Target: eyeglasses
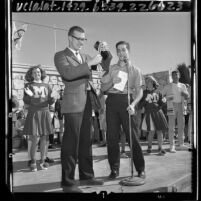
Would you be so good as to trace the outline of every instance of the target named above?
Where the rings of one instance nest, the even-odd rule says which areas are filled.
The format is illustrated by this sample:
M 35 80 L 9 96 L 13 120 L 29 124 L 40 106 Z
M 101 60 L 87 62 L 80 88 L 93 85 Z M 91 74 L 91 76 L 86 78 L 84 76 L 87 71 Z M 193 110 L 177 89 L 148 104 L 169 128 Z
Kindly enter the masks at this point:
M 85 38 L 80 38 L 73 35 L 71 35 L 72 37 L 78 40 L 84 42 L 88 40 Z

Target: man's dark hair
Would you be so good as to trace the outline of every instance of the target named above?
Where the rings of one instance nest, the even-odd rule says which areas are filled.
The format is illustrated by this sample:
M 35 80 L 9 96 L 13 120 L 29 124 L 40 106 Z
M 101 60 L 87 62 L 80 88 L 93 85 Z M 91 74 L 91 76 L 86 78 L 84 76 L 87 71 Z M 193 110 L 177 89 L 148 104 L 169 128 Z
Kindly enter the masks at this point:
M 45 69 L 44 71 L 41 67 L 41 65 L 36 65 L 38 66 L 34 66 L 30 67 L 25 76 L 25 80 L 29 82 L 32 82 L 34 79 L 32 75 L 33 70 L 38 69 L 41 71 L 41 80 L 43 81 L 45 79 L 46 75 Z
M 85 32 L 84 29 L 78 26 L 74 26 L 70 28 L 68 32 L 68 36 L 72 36 L 75 30 L 76 31 L 83 33 Z
M 179 70 L 173 70 L 171 74 L 173 77 L 173 74 L 179 74 L 180 77 L 180 73 Z
M 130 52 L 130 44 L 128 42 L 124 41 L 118 41 L 120 42 L 116 43 L 116 51 L 118 47 L 118 46 L 124 44 L 122 45 L 126 45 L 126 47 Z

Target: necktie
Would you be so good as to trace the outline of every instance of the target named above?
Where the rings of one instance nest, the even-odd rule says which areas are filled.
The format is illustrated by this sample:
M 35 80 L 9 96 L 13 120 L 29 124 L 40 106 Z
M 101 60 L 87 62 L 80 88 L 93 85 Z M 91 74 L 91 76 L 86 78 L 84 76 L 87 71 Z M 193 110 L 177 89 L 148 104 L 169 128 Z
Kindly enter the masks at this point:
M 78 51 L 76 51 L 75 54 L 79 62 L 82 63 L 82 59 Z M 87 84 L 86 87 L 87 85 L 87 90 L 90 90 L 91 88 L 90 84 L 88 82 Z
M 77 50 L 75 54 L 79 62 L 82 63 L 82 60 L 80 55 L 78 51 Z

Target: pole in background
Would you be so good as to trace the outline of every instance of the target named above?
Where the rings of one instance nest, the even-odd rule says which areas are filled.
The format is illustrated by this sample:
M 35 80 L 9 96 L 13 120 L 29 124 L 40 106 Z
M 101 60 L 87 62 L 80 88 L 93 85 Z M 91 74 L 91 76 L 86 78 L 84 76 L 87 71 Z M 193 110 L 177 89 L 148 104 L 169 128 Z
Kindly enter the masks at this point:
M 54 23 L 54 50 L 56 54 L 56 25 Z

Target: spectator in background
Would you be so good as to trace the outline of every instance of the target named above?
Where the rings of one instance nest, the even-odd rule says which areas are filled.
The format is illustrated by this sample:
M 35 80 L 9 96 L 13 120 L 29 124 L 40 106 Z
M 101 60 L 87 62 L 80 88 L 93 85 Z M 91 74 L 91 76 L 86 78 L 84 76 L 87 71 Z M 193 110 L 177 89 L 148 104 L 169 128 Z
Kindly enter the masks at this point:
M 22 139 L 22 147 L 26 147 L 26 143 L 27 143 L 26 137 L 23 132 L 23 130 L 25 122 L 25 116 L 23 110 L 22 110 L 18 112 L 17 115 L 17 120 L 15 125 L 16 127 L 17 135 L 21 137 Z
M 188 103 L 188 99 L 186 100 L 184 100 L 184 142 L 188 142 L 188 124 L 189 118 Z M 188 86 L 186 83 L 186 87 L 188 91 Z
M 137 134 L 138 139 L 140 139 L 141 135 L 141 130 L 140 126 L 141 128 L 142 116 L 142 109 L 140 103 L 140 101 L 136 106 L 136 111 L 135 115 L 132 116 L 134 123 L 134 124 L 136 128 Z
M 147 141 L 147 136 L 148 134 L 146 133 L 148 132 L 141 129 L 141 134 L 140 139 L 142 141 Z M 141 119 L 140 128 L 141 128 L 142 120 L 144 117 L 144 108 L 142 108 L 141 111 Z M 143 91 L 143 93 L 144 93 L 144 92 Z
M 167 121 L 168 122 L 167 107 L 167 103 L 166 98 L 163 98 L 162 100 L 162 104 L 161 108 L 164 114 Z M 168 139 L 168 130 L 164 130 L 162 131 L 163 133 L 163 139 L 166 140 Z
M 147 89 L 144 91 L 142 100 L 141 105 L 145 109 L 144 113 L 144 117 L 142 121 L 142 130 L 148 131 L 148 146 L 147 153 L 151 153 L 152 151 L 152 145 L 153 137 L 156 130 L 158 141 L 158 151 L 160 155 L 163 155 L 167 152 L 162 148 L 163 140 L 163 135 L 162 131 L 168 129 L 168 125 L 165 117 L 162 110 L 161 111 L 162 101 L 162 95 L 158 90 L 157 92 L 158 83 L 153 76 L 147 76 L 146 81 L 146 83 Z
M 52 104 L 51 106 L 50 104 L 49 109 L 50 109 L 51 121 L 53 129 L 51 134 L 49 134 L 49 137 L 48 148 L 53 149 L 55 149 L 56 148 L 54 142 L 54 120 L 53 122 L 54 118 L 55 110 Z
M 191 95 L 191 87 L 189 84 L 187 89 L 189 93 L 189 98 L 187 100 L 187 111 L 189 115 L 188 124 L 188 141 L 190 145 L 190 148 L 194 148 L 191 146 L 193 146 L 193 142 L 192 129 L 192 110 Z
M 64 91 L 65 90 L 61 89 L 59 94 L 60 96 L 55 103 L 55 112 L 57 112 L 59 121 L 60 129 L 60 133 L 59 138 L 60 136 L 59 143 L 60 144 L 61 144 L 63 136 L 64 130 L 64 116 L 62 112 L 61 111 L 61 103 L 63 99 Z
M 17 120 L 15 125 L 16 127 L 16 131 L 17 129 L 18 134 L 22 135 L 24 134 L 22 134 L 25 122 L 25 118 L 24 113 L 23 111 L 19 111 L 17 114 Z
M 16 112 L 18 111 L 19 106 L 19 102 L 16 96 L 12 95 L 12 137 L 16 136 L 17 135 L 16 126 L 17 125 L 15 125 L 17 120 L 17 116 Z
M 136 104 L 135 109 L 135 115 L 132 115 L 132 116 L 134 123 L 134 124 L 136 128 L 138 139 L 140 140 L 142 136 L 141 135 L 141 128 L 142 116 L 142 112 L 144 113 L 144 111 L 142 111 L 141 100 L 142 100 L 142 99 Z M 144 76 L 142 74 L 141 72 L 142 82 L 142 88 L 144 92 L 144 89 L 146 89 L 146 86 Z M 135 99 L 136 95 L 137 95 L 135 90 L 133 94 L 133 99 Z
M 12 95 L 12 112 L 14 112 L 18 110 L 19 106 L 19 102 L 17 98 L 17 97 L 18 96 Z
M 172 72 L 172 76 L 173 82 L 165 86 L 163 90 L 162 91 L 163 96 L 166 97 L 167 103 L 168 126 L 169 130 L 170 151 L 170 153 L 175 153 L 176 152 L 175 148 L 174 133 L 175 124 L 175 120 L 177 120 L 178 130 L 178 141 L 179 145 L 178 148 L 179 150 L 184 149 L 188 149 L 184 144 L 184 100 L 189 98 L 189 94 L 185 85 L 179 82 L 180 74 L 178 70 L 177 69 L 173 71 Z
M 58 117 L 58 113 L 56 112 L 55 111 L 53 118 L 52 122 L 53 122 L 54 133 L 54 137 L 56 134 L 57 140 L 56 138 L 56 143 L 54 139 L 54 144 L 59 144 L 60 142 L 60 122 Z
M 146 141 L 147 139 L 147 131 L 142 130 L 141 128 L 142 120 L 144 117 L 144 107 L 142 107 L 142 98 L 137 105 L 139 115 L 140 115 L 139 119 L 140 119 L 140 121 L 138 119 L 138 123 L 139 122 L 141 123 L 139 125 L 140 138 L 138 138 L 142 141 Z M 144 76 L 142 76 L 143 80 L 142 78 L 143 82 L 142 80 L 143 85 L 142 83 L 143 95 L 144 93 L 144 92 L 146 89 L 146 82 L 144 78 Z
M 185 84 L 189 93 L 189 98 L 186 100 L 184 100 L 184 109 L 185 125 L 184 130 L 185 138 L 185 142 L 190 142 L 190 148 L 192 144 L 192 139 L 188 139 L 193 137 L 191 136 L 190 138 L 189 134 L 189 130 L 191 134 L 192 125 L 192 119 L 191 102 L 191 71 L 190 73 L 191 66 L 187 66 L 185 63 L 181 63 L 177 65 L 177 68 L 180 74 L 179 82 Z M 189 123 L 190 121 L 191 123 Z
M 49 135 L 52 131 L 51 118 L 49 110 L 49 105 L 51 105 L 55 102 L 55 98 L 56 94 L 52 93 L 52 91 L 49 85 L 42 82 L 46 76 L 46 74 L 39 64 L 38 66 L 34 66 L 29 69 L 26 73 L 25 78 L 29 83 L 25 84 L 23 100 L 25 104 L 29 105 L 27 117 L 25 123 L 23 132 L 28 136 L 28 140 L 32 140 L 30 153 L 31 157 L 31 162 L 30 167 L 31 171 L 37 171 L 36 156 L 36 152 L 38 143 L 40 138 L 40 148 L 41 152 L 40 169 L 44 170 L 48 169 L 49 163 L 45 162 L 46 152 L 48 148 L 47 145 L 47 141 L 49 141 Z

